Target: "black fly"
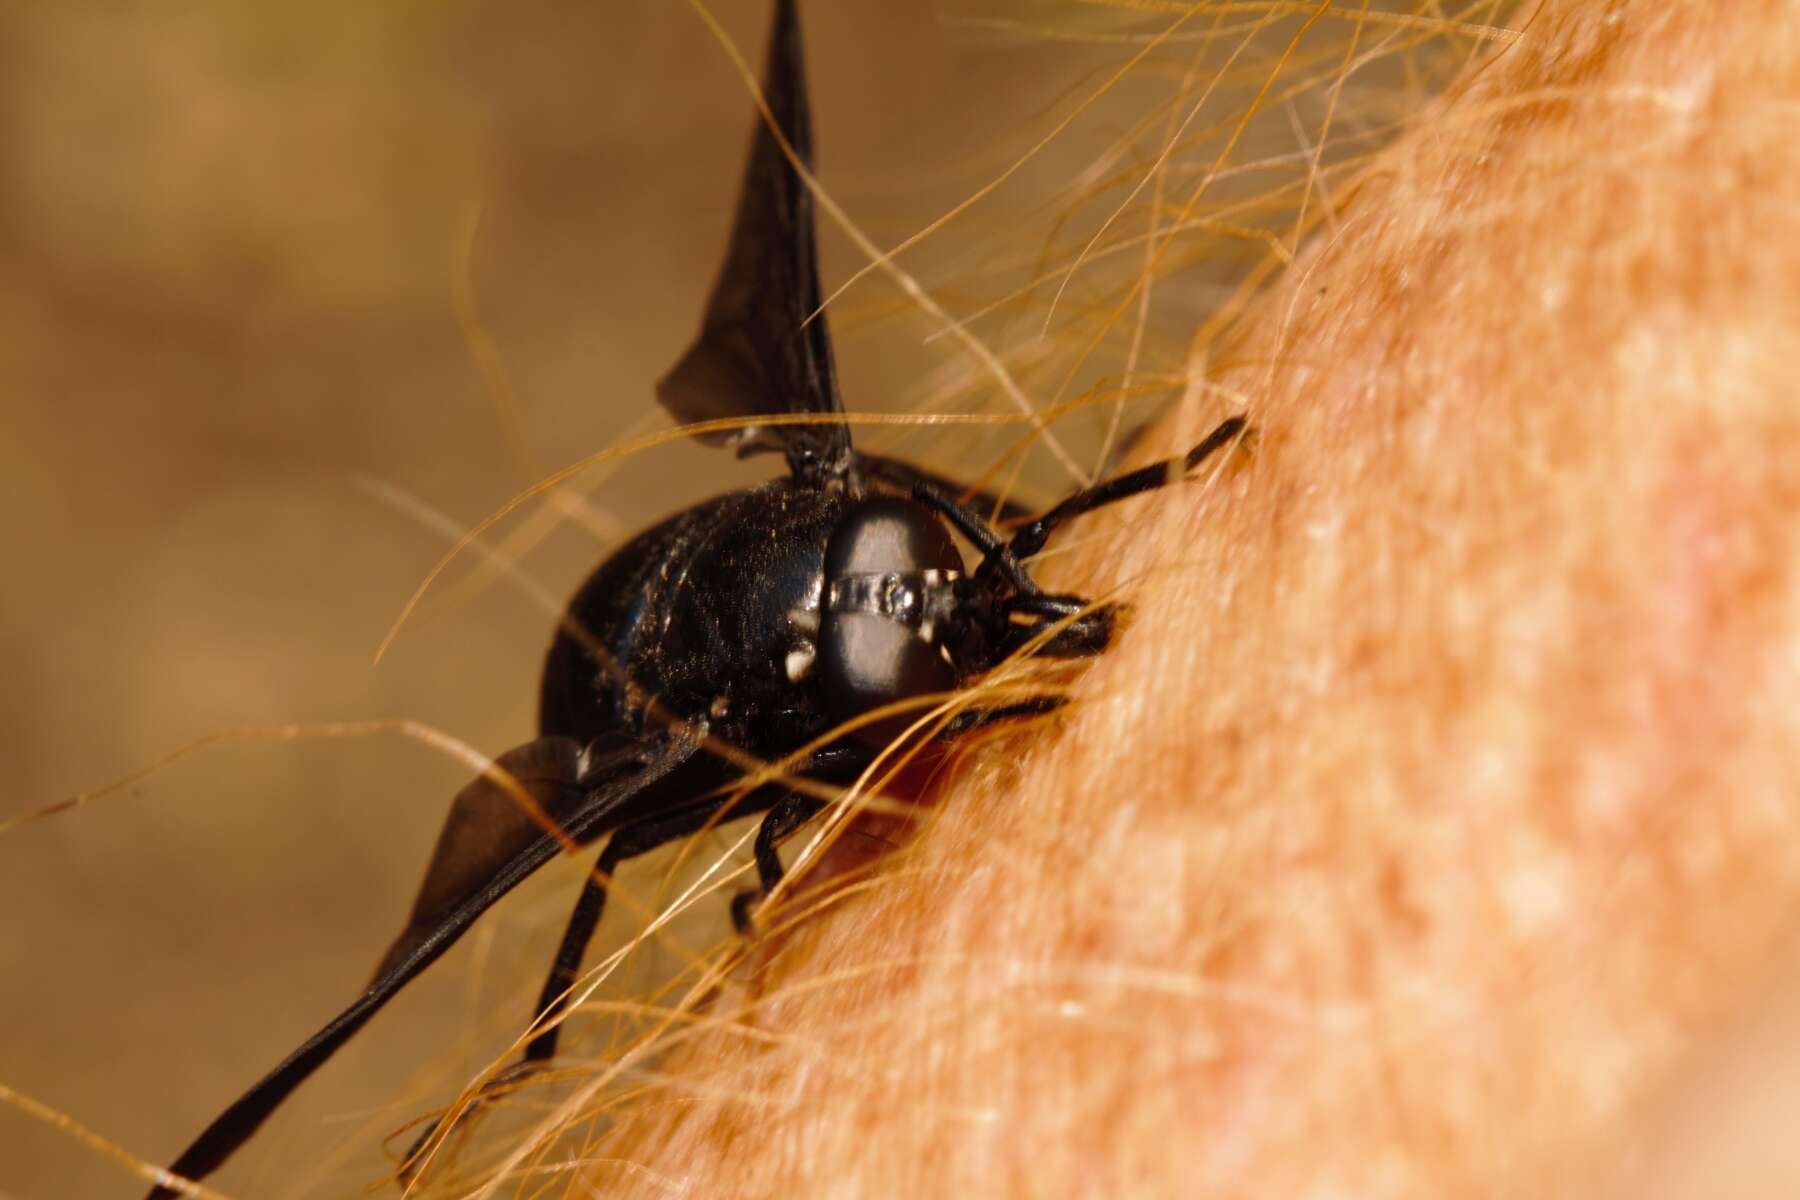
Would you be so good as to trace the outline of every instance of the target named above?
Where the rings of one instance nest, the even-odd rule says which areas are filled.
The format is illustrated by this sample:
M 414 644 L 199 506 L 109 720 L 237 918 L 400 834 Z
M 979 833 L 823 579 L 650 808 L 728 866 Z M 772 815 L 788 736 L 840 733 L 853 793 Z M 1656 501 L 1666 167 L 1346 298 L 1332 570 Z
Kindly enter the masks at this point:
M 722 742 L 765 762 L 820 744 L 795 772 L 827 786 L 851 783 L 908 721 L 871 721 L 833 739 L 835 729 L 886 704 L 960 688 L 1016 652 L 1075 659 L 1099 654 L 1111 640 L 1113 610 L 1039 589 L 1023 564 L 1065 520 L 1175 480 L 1245 430 L 1234 416 L 1186 455 L 1082 489 L 1005 537 L 957 498 L 964 489 L 900 462 L 857 453 L 844 423 L 750 425 L 714 439 L 744 454 L 773 449 L 786 455 L 788 477 L 696 505 L 641 534 L 602 564 L 575 596 L 543 668 L 539 738 L 499 756 L 496 771 L 469 784 L 453 801 L 410 918 L 360 996 L 221 1114 L 172 1165 L 172 1174 L 196 1181 L 219 1167 L 292 1091 L 507 892 L 565 849 L 610 836 L 579 898 L 539 1001 L 523 1069 L 554 1057 L 561 1010 L 606 901 L 606 884 L 622 862 L 725 819 L 765 812 L 754 846 L 763 891 L 783 876 L 777 845 L 824 805 L 816 796 L 772 783 L 727 800 L 742 769 L 706 749 Z M 757 125 L 729 247 L 697 340 L 658 387 L 658 400 L 680 422 L 767 414 L 841 414 L 831 345 L 820 302 L 811 194 L 767 125 Z M 778 0 L 765 63 L 764 95 L 781 137 L 801 162 L 811 164 L 812 139 L 795 0 Z M 962 714 L 939 736 L 952 736 L 976 724 L 1046 708 L 1040 704 Z M 971 570 L 952 533 L 974 549 Z M 178 1194 L 160 1185 L 151 1200 Z

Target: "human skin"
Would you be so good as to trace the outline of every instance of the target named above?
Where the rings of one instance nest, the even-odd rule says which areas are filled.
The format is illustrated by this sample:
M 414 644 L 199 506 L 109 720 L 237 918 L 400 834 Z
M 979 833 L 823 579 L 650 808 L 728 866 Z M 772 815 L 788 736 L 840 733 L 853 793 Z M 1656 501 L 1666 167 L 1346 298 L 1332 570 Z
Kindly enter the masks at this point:
M 1180 445 L 1246 395 L 1257 441 L 1207 479 L 1129 508 L 1054 563 L 1058 585 L 1127 589 L 1134 616 L 1114 648 L 1078 682 L 1067 718 L 972 754 L 913 843 L 866 888 L 768 947 L 719 1010 L 749 1003 L 747 1024 L 689 1033 L 660 1059 L 649 1096 L 620 1111 L 580 1178 L 612 1195 L 1539 1195 L 1727 1183 L 1741 1194 L 1781 1194 L 1780 1176 L 1749 1140 L 1731 1155 L 1695 1098 L 1763 1086 L 1795 1003 L 1789 936 L 1800 877 L 1794 822 L 1800 769 L 1800 416 L 1791 397 L 1800 318 L 1800 141 L 1793 137 L 1800 39 L 1779 3 L 1709 4 L 1545 2 L 1519 42 L 1470 75 L 1377 160 L 1295 267 L 1252 305 L 1236 341 L 1193 355 L 1211 369 L 1155 444 Z

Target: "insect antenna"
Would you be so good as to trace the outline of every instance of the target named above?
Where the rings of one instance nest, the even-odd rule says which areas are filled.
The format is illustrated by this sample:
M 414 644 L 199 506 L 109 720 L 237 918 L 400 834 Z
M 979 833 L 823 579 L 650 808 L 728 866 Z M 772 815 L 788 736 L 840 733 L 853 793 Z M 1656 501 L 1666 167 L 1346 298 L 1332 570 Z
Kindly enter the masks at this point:
M 1249 429 L 1245 417 L 1238 415 L 1227 418 L 1186 454 L 1142 467 L 1077 491 L 1028 524 L 1015 531 L 1007 542 L 986 551 L 980 570 L 998 569 L 1018 586 L 1029 583 L 1021 563 L 1039 553 L 1055 529 L 1074 518 L 1118 502 L 1163 487 L 1184 477 L 1222 448 L 1241 437 Z

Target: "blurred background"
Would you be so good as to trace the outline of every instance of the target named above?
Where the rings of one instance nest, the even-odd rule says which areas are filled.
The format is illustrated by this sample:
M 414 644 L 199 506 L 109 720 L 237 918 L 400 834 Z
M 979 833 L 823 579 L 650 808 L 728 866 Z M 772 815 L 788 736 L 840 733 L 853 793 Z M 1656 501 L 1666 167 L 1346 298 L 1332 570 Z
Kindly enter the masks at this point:
M 510 583 L 440 588 L 378 667 L 371 652 L 447 541 L 538 476 L 656 424 L 651 385 L 689 339 L 720 253 L 752 117 L 745 86 L 691 7 L 666 0 L 244 5 L 16 4 L 0 15 L 0 540 L 8 570 L 0 604 L 0 821 L 124 777 L 199 737 L 288 723 L 408 716 L 493 753 L 531 736 L 537 671 L 553 617 Z M 0 1080 L 146 1158 L 165 1162 L 218 1110 L 353 996 L 402 920 L 448 800 L 467 772 L 413 742 L 389 737 L 217 744 L 93 805 L 0 835 Z M 1001 174 L 1144 44 L 1145 15 L 1026 0 L 979 5 L 833 1 L 806 8 L 822 181 L 878 245 L 893 246 Z M 564 864 L 534 882 L 400 999 L 289 1104 L 221 1181 L 234 1195 L 300 1195 L 286 1168 L 370 1126 L 311 1182 L 317 1194 L 344 1194 L 382 1174 L 379 1134 L 448 1097 L 485 1054 L 455 1051 L 472 1024 L 516 1032 L 545 966 L 580 869 Z M 956 314 L 975 313 L 1074 253 L 1128 194 L 1169 132 L 1168 105 L 1214 48 L 1176 40 L 905 264 Z M 1255 263 L 1288 228 L 1323 104 L 1304 95 L 1269 110 L 1266 153 L 1285 164 L 1216 187 L 1240 231 L 1169 262 L 1142 361 L 1178 381 L 1193 324 Z M 869 280 L 833 312 L 850 408 L 1006 407 L 991 386 L 959 393 L 967 362 L 889 282 Z M 607 537 L 775 468 L 677 444 L 639 455 L 585 485 L 589 511 L 531 548 L 522 569 L 552 596 L 565 597 L 604 553 Z M 0 1106 L 0 1197 L 132 1195 L 139 1185 L 93 1150 Z M 1090 364 L 1046 364 L 1035 348 L 1050 289 L 983 326 L 1041 401 L 1118 366 L 1122 333 Z M 1406 54 L 1337 118 L 1345 154 L 1365 149 L 1428 90 L 1418 59 Z M 986 463 L 1018 433 L 899 431 L 859 434 L 862 444 L 946 463 Z M 1127 243 L 1063 297 L 1068 322 L 1081 317 L 1142 254 Z M 716 0 L 715 14 L 753 61 L 760 59 L 765 0 Z M 839 231 L 824 231 L 828 288 L 864 262 Z M 1039 452 L 1022 477 L 1027 494 L 1052 495 L 1069 478 Z M 1086 415 L 1062 431 L 1090 459 L 1105 423 Z M 1221 115 L 1196 125 L 1193 148 L 1231 132 Z

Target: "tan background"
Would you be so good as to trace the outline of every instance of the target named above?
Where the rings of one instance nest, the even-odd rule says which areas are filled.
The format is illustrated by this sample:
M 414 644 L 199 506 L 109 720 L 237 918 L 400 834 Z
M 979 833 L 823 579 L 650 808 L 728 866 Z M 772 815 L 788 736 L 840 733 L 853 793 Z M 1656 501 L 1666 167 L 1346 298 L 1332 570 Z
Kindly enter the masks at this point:
M 539 2 L 522 5 L 12 5 L 0 24 L 0 526 L 8 582 L 0 596 L 0 819 L 120 777 L 197 736 L 241 726 L 382 716 L 413 716 L 494 752 L 527 736 L 547 618 L 505 586 L 435 609 L 378 669 L 368 657 L 443 541 L 357 484 L 365 476 L 411 493 L 466 525 L 541 471 L 598 448 L 648 411 L 651 382 L 687 338 L 720 246 L 749 116 L 745 91 L 703 26 L 683 4 Z M 149 1158 L 166 1159 L 228 1100 L 352 995 L 400 918 L 459 770 L 409 742 L 379 740 L 214 748 L 101 805 L 0 838 L 0 1079 Z M 1118 51 L 1031 45 L 943 23 L 936 4 L 811 4 L 813 82 L 826 181 L 877 240 L 889 245 L 963 197 L 1042 133 L 1057 102 Z M 277 1129 L 329 1146 L 332 1116 L 387 1100 L 485 1001 L 480 979 L 537 977 L 570 881 L 566 874 L 506 910 L 483 974 L 466 948 L 412 989 L 285 1111 Z M 0 1196 L 129 1196 L 137 1185 L 87 1149 L 0 1106 Z M 853 329 L 840 321 L 840 354 L 853 404 L 896 407 L 945 352 L 917 347 L 926 326 L 911 316 Z M 747 476 L 723 457 L 678 447 L 639 458 L 599 491 L 599 505 L 631 524 Z M 452 278 L 476 206 L 485 212 L 472 260 L 476 294 L 520 396 L 516 451 L 454 318 Z M 950 264 L 1035 207 L 1072 160 L 1052 154 L 943 238 L 935 262 Z M 533 577 L 564 595 L 596 557 L 591 537 L 565 531 L 528 561 Z M 259 1140 L 233 1177 L 252 1194 L 282 1194 L 259 1156 L 292 1165 L 275 1139 Z M 758 46 L 766 6 L 732 0 L 717 7 L 739 44 Z M 1101 119 L 1084 127 L 1086 153 L 1122 128 Z M 352 1179 L 379 1173 L 376 1147 L 364 1141 Z M 852 255 L 832 234 L 826 263 L 840 279 Z M 863 293 L 865 313 L 898 308 L 879 286 Z M 444 1099 L 441 1074 L 412 1109 Z

